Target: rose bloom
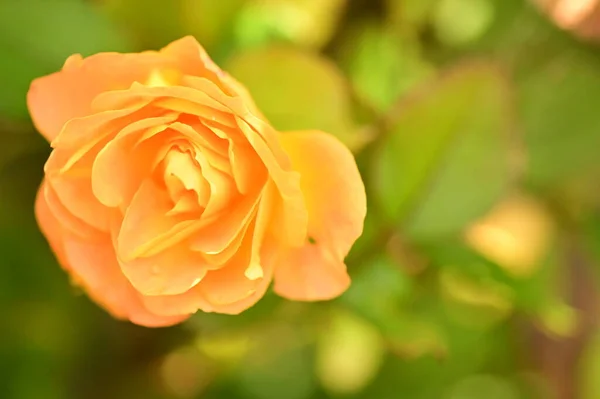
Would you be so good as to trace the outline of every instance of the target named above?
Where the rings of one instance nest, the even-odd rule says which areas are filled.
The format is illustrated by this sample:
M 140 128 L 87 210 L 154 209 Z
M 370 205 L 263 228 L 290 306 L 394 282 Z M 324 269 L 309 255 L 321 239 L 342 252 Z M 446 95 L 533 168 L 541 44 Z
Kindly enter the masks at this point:
M 50 141 L 53 150 L 45 166 L 45 178 L 38 193 L 35 210 L 39 225 L 62 267 L 93 299 L 115 317 L 146 326 L 165 326 L 178 323 L 198 311 L 237 314 L 255 304 L 265 293 L 273 280 L 275 293 L 293 300 L 326 300 L 342 294 L 351 283 L 343 260 L 362 231 L 366 209 L 365 189 L 351 152 L 333 136 L 319 131 L 277 132 L 263 117 L 242 85 L 217 67 L 194 38 L 185 37 L 160 50 L 132 54 L 102 53 L 85 58 L 76 54 L 67 59 L 62 71 L 34 80 L 27 96 L 28 106 L 37 129 Z

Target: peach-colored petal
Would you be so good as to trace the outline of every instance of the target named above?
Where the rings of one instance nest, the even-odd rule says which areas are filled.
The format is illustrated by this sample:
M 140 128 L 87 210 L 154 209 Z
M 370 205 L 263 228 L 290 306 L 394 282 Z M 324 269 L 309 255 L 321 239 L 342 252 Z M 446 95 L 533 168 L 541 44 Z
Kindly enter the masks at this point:
M 147 257 L 139 257 L 127 262 L 119 261 L 123 273 L 135 288 L 143 295 L 149 296 L 160 295 L 175 295 L 184 293 L 194 287 L 202 281 L 210 267 L 199 254 L 193 252 L 182 245 L 169 248 L 158 254 Z
M 269 260 L 275 252 L 274 248 L 276 246 L 269 230 L 269 225 L 273 222 L 274 210 L 274 202 L 278 197 L 275 185 L 270 179 L 265 186 L 261 200 L 257 212 L 254 231 L 252 239 L 251 257 L 250 262 L 244 273 L 246 277 L 252 280 L 264 278 L 265 274 L 265 262 L 261 258 L 265 253 L 269 255 Z M 271 262 L 266 267 L 271 268 Z M 273 275 L 270 270 L 269 275 Z
M 91 174 L 92 188 L 95 195 L 102 204 L 111 207 L 116 207 L 127 201 L 130 201 L 144 174 L 150 172 L 154 154 L 147 151 L 133 151 L 133 147 L 137 142 L 138 137 L 133 134 L 142 131 L 150 131 L 154 135 L 167 129 L 166 124 L 176 120 L 177 115 L 167 115 L 165 116 L 145 119 L 132 123 L 120 131 L 113 140 L 108 143 L 99 151 L 92 168 Z
M 295 171 L 291 171 L 283 170 L 276 160 L 275 156 L 261 137 L 257 134 L 255 130 L 243 120 L 236 118 L 238 124 L 265 165 L 271 178 L 279 190 L 279 200 L 274 203 L 273 208 L 276 215 L 274 218 L 274 228 L 278 230 L 280 235 L 287 244 L 293 246 L 301 245 L 306 237 L 306 232 L 308 216 L 302 193 L 300 186 L 300 175 Z
M 97 199 L 92 192 L 89 176 L 82 175 L 77 177 L 74 176 L 66 177 L 59 176 L 48 180 L 48 184 L 52 187 L 58 198 L 65 208 L 75 216 L 90 226 L 100 231 L 107 232 L 109 231 L 107 216 L 108 211 Z
M 174 226 L 186 226 L 194 223 L 184 216 L 176 215 L 167 215 L 173 206 L 167 192 L 163 191 L 152 179 L 146 179 L 142 183 L 133 198 L 124 216 L 120 229 L 117 242 L 117 253 L 122 261 L 127 262 L 138 256 L 148 256 L 147 248 L 151 248 L 156 241 L 164 241 L 165 235 L 172 230 Z M 155 249 L 154 253 L 166 248 Z
M 78 56 L 69 59 L 62 71 L 36 79 L 32 83 L 27 96 L 28 107 L 34 123 L 40 132 L 50 141 L 56 137 L 65 123 L 71 119 L 86 116 L 92 113 L 92 101 L 99 94 L 106 91 L 124 89 L 128 87 L 135 81 L 145 81 L 156 68 L 173 68 L 177 63 L 155 52 L 145 52 L 137 54 L 100 53 L 84 59 Z
M 130 260 L 138 256 L 150 256 L 158 253 L 182 241 L 191 236 L 191 250 L 210 255 L 219 254 L 225 250 L 234 240 L 251 218 L 260 198 L 260 191 L 243 197 L 231 208 L 207 218 L 204 213 L 200 218 L 192 218 L 169 212 L 169 200 L 164 193 L 153 187 L 155 194 L 151 202 L 143 202 L 147 197 L 139 193 L 136 206 L 130 205 L 129 209 L 136 208 L 131 212 L 126 212 L 117 243 L 118 252 L 121 260 Z
M 138 107 L 147 105 L 157 100 L 159 105 L 163 105 L 166 109 L 193 114 L 202 114 L 209 115 L 213 112 L 220 112 L 225 113 L 230 112 L 228 108 L 205 93 L 188 87 L 180 86 L 154 87 L 146 86 L 139 84 L 133 84 L 130 88 L 105 92 L 98 95 L 93 102 L 93 108 L 98 112 L 117 109 Z M 174 101 L 173 99 L 185 100 L 183 101 Z
M 177 61 L 179 69 L 183 74 L 191 76 L 207 78 L 214 83 L 226 94 L 232 96 L 241 96 L 246 104 L 253 114 L 263 118 L 247 89 L 234 78 L 219 68 L 210 58 L 202 46 L 192 36 L 187 36 L 172 43 L 161 50 L 162 54 L 171 57 Z
M 260 191 L 251 193 L 241 198 L 239 202 L 228 210 L 222 217 L 213 219 L 211 223 L 205 225 L 199 230 L 194 235 L 191 242 L 191 248 L 196 251 L 211 255 L 223 252 L 234 240 L 243 229 L 247 225 L 252 221 L 258 206 L 262 193 L 262 187 L 257 187 Z
M 204 121 L 203 124 L 217 136 L 228 142 L 227 154 L 231 172 L 234 178 L 237 188 L 240 193 L 245 194 L 254 186 L 261 184 L 266 180 L 266 169 L 262 161 L 258 155 L 248 143 L 239 139 L 236 140 L 237 132 L 231 132 L 232 128 L 220 124 L 215 121 Z
M 150 327 L 166 326 L 175 324 L 187 318 L 188 314 L 182 313 L 165 317 L 153 314 L 145 308 L 139 296 L 120 272 L 109 242 L 98 236 L 92 241 L 85 241 L 64 230 L 47 205 L 43 193 L 45 186 L 43 183 L 36 199 L 36 216 L 42 232 L 47 239 L 61 266 L 73 274 L 77 282 L 85 288 L 92 299 L 105 307 L 115 318 L 126 318 L 136 323 Z
M 220 271 L 208 272 L 213 275 L 210 280 L 208 278 L 187 292 L 180 295 L 160 296 L 149 296 L 143 298 L 145 305 L 154 313 L 167 316 L 194 312 L 200 310 L 207 312 L 216 312 L 226 314 L 238 314 L 252 306 L 263 297 L 271 282 L 274 263 L 274 246 L 268 245 L 262 249 L 260 257 L 264 273 L 263 278 L 252 280 L 243 277 L 244 262 L 238 264 L 235 272 L 219 273 Z M 225 295 L 219 295 L 221 284 L 232 285 L 224 291 Z M 232 262 L 227 265 L 236 265 Z
M 184 194 L 194 192 L 198 201 L 197 205 L 206 206 L 211 197 L 211 189 L 210 185 L 204 177 L 200 166 L 189 152 L 177 149 L 168 152 L 164 160 L 164 178 L 165 184 L 172 200 L 177 202 L 181 197 L 188 198 Z
M 322 132 L 308 131 L 283 133 L 281 140 L 292 161 L 293 168 L 301 173 L 301 184 L 309 215 L 308 232 L 305 245 L 301 248 L 292 250 L 282 255 L 275 273 L 275 291 L 285 297 L 298 300 L 318 300 L 332 298 L 342 293 L 349 285 L 344 259 L 353 244 L 362 232 L 364 219 L 366 214 L 366 197 L 363 183 L 352 154 L 342 143 L 332 136 Z
M 273 266 L 270 262 L 267 257 L 263 255 L 260 259 L 265 259 L 262 264 L 263 272 L 263 277 L 255 281 L 252 294 L 251 294 L 246 297 L 229 304 L 224 304 L 214 307 L 215 311 L 224 314 L 236 315 L 246 310 L 254 305 L 264 296 L 272 281 Z
M 207 127 L 200 123 L 196 123 L 192 125 L 188 125 L 180 122 L 170 124 L 170 128 L 180 133 L 194 144 L 198 151 L 201 151 L 206 157 L 211 166 L 224 173 L 231 174 L 231 168 L 227 155 L 227 142 L 218 137 Z
M 38 191 L 35 202 L 35 213 L 36 219 L 44 236 L 45 236 L 50 246 L 55 254 L 59 264 L 64 268 L 67 269 L 68 267 L 61 237 L 62 235 L 61 229 L 62 227 L 58 219 L 53 214 L 45 198 L 45 192 L 47 188 L 46 183 L 43 182 Z
M 211 264 L 220 266 L 228 262 L 235 253 L 237 253 L 246 234 L 249 228 L 250 224 L 249 222 L 250 218 L 254 216 L 254 212 L 250 213 L 247 221 L 242 221 L 241 229 L 235 233 L 234 237 L 220 252 L 200 252 L 205 260 Z M 198 242 L 198 237 L 193 237 L 192 243 Z M 192 244 L 192 248 L 196 249 Z
M 246 277 L 245 272 L 252 260 L 252 243 L 255 225 L 252 225 L 248 230 L 239 250 L 227 263 L 217 270 L 210 271 L 198 286 L 201 291 L 208 302 L 216 308 L 223 305 L 229 305 L 244 299 L 252 295 L 256 291 L 257 281 Z
M 153 110 L 139 106 L 133 106 L 127 108 L 116 110 L 110 110 L 83 117 L 74 118 L 65 123 L 61 130 L 51 143 L 52 147 L 59 150 L 63 149 L 80 154 L 84 154 L 100 142 L 116 133 L 131 123 L 151 117 Z M 80 157 L 73 159 L 67 158 L 64 162 L 64 168 L 68 170 L 68 165 L 77 161 Z
M 213 312 L 214 310 L 211 304 L 204 298 L 202 293 L 198 286 L 196 286 L 184 293 L 176 295 L 167 295 L 143 296 L 142 300 L 144 304 L 149 310 L 158 315 L 169 316 L 184 314 L 192 314 L 200 310 L 204 312 Z
M 118 257 L 123 272 L 134 287 L 145 295 L 168 295 L 179 294 L 188 290 L 197 284 L 205 275 L 209 267 L 200 255 L 188 250 L 185 245 L 175 246 L 166 246 L 158 253 L 145 256 L 141 255 L 132 256 L 138 249 L 139 245 L 150 241 L 170 230 L 174 224 L 184 223 L 186 219 L 166 215 L 171 206 L 165 197 L 165 193 L 159 190 L 151 180 L 145 180 L 136 194 L 123 220 L 117 241 L 121 253 L 126 255 Z
M 60 223 L 61 228 L 81 237 L 94 237 L 102 233 L 75 216 L 64 205 L 60 200 L 51 186 L 46 179 L 42 185 L 38 194 L 39 195 L 43 196 L 43 201 L 55 219 L 57 219 Z
M 210 187 L 210 196 L 206 205 L 204 217 L 209 218 L 216 216 L 219 212 L 228 207 L 233 198 L 237 195 L 231 176 L 213 167 L 210 162 L 206 154 L 201 151 L 195 151 L 195 160 L 200 164 L 202 173 L 206 181 Z
M 187 100 L 189 99 L 165 97 L 152 100 L 152 98 L 146 99 L 146 102 L 150 101 L 155 106 L 164 109 L 180 113 L 183 115 L 198 116 L 194 122 L 196 123 L 203 119 L 208 119 L 210 120 L 226 126 L 234 126 L 230 113 L 225 110 L 219 110 L 211 107 L 200 102 L 194 102 Z
M 211 59 L 205 50 L 193 36 L 186 36 L 169 44 L 161 50 L 162 54 L 177 61 L 178 70 L 187 75 L 204 76 L 211 78 L 218 81 L 223 72 Z
M 97 200 L 92 191 L 91 178 L 91 172 L 97 148 L 88 152 L 66 171 L 47 175 L 48 183 L 52 187 L 60 201 L 72 214 L 94 228 L 108 233 L 109 229 L 106 215 L 108 210 Z
M 342 294 L 350 286 L 350 280 L 343 260 L 337 259 L 326 249 L 312 244 L 308 244 L 298 249 L 292 249 L 283 254 L 279 259 L 277 268 L 275 272 L 275 292 L 281 296 L 293 300 L 300 300 L 307 301 L 332 299 Z
M 258 302 L 264 296 L 272 281 L 277 259 L 276 255 L 278 250 L 277 242 L 271 237 L 260 237 L 255 234 L 254 239 L 261 238 L 260 253 L 255 259 L 260 259 L 260 267 L 262 271 L 262 277 L 254 280 L 253 293 L 246 297 L 229 304 L 222 304 L 219 306 L 215 306 L 215 311 L 226 314 L 236 315 L 246 310 Z M 257 221 L 257 229 L 260 229 L 260 215 Z M 268 216 L 264 213 L 265 219 L 263 220 L 268 220 Z M 255 245 L 253 249 L 258 247 Z
M 258 114 L 253 111 L 246 98 L 236 95 L 228 96 L 223 93 L 220 88 L 208 79 L 192 77 L 184 77 L 184 83 L 188 86 L 195 89 L 200 92 L 204 93 L 210 98 L 217 102 L 235 115 L 236 119 L 241 119 L 261 137 L 269 147 L 278 164 L 284 169 L 289 170 L 289 160 L 279 143 L 277 132 Z
M 115 255 L 109 241 L 93 242 L 86 242 L 67 235 L 64 239 L 64 247 L 67 258 L 73 272 L 92 299 L 103 306 L 116 318 L 126 318 L 136 323 L 150 327 L 174 325 L 190 315 L 159 316 L 152 313 L 144 307 L 140 297 L 121 272 L 116 261 Z

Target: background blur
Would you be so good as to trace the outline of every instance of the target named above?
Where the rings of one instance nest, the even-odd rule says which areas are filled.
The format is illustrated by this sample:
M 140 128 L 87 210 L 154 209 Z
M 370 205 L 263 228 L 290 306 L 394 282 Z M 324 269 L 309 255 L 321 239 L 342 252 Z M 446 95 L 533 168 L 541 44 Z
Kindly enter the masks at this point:
M 5 399 L 186 399 L 318 399 L 322 398 L 409 399 L 599 399 L 600 395 L 600 51 L 600 1 L 591 0 L 412 0 L 0 0 L 0 398 Z M 255 307 L 238 317 L 199 314 L 183 325 L 166 329 L 146 329 L 112 319 L 73 286 L 55 262 L 33 219 L 33 200 L 50 146 L 32 129 L 24 97 L 32 78 L 58 70 L 69 54 L 157 49 L 188 33 L 197 37 L 217 63 L 247 85 L 270 121 L 279 129 L 319 128 L 335 134 L 354 150 L 369 191 L 369 212 L 365 233 L 347 259 L 354 284 L 343 297 L 325 304 L 290 303 L 270 294 Z

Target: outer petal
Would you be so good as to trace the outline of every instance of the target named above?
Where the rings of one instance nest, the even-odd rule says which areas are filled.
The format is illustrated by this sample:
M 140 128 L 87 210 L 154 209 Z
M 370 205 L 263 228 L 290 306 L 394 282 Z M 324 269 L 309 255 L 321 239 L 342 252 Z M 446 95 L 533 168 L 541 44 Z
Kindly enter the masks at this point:
M 145 82 L 155 68 L 165 68 L 174 67 L 174 62 L 156 52 L 145 52 L 137 54 L 101 53 L 83 59 L 80 55 L 70 56 L 61 71 L 36 79 L 32 83 L 27 96 L 27 102 L 33 120 L 37 128 L 49 141 L 53 140 L 67 121 L 73 118 L 90 115 L 92 111 L 91 106 L 92 101 L 99 93 L 110 90 L 127 88 L 135 81 Z
M 102 306 L 113 316 L 120 319 L 128 319 L 135 323 L 149 327 L 155 327 L 172 325 L 180 322 L 187 318 L 189 314 L 181 314 L 170 316 L 164 316 L 156 315 L 145 308 L 140 297 L 120 271 L 109 238 L 98 237 L 95 241 L 84 240 L 64 230 L 49 209 L 42 193 L 43 185 L 36 199 L 36 216 L 41 229 L 61 265 L 69 272 L 76 282 L 84 288 L 92 299 Z
M 165 315 L 174 315 L 188 313 L 193 313 L 199 310 L 206 312 L 214 312 L 233 315 L 238 314 L 249 308 L 255 304 L 263 297 L 269 286 L 272 280 L 273 267 L 274 263 L 273 250 L 268 244 L 261 252 L 261 264 L 263 271 L 263 277 L 246 283 L 249 286 L 251 293 L 249 292 L 245 295 L 239 295 L 237 299 L 230 303 L 213 303 L 208 300 L 211 295 L 202 284 L 197 285 L 185 293 L 180 295 L 156 296 L 149 296 L 143 297 L 144 304 L 156 314 Z M 242 271 L 238 269 L 238 276 L 233 277 L 233 279 L 239 287 L 239 283 Z
M 35 215 L 41 231 L 46 238 L 58 261 L 61 266 L 66 269 L 68 268 L 61 237 L 61 230 L 62 228 L 58 220 L 53 214 L 45 197 L 45 192 L 47 188 L 47 183 L 44 181 L 40 187 L 37 194 L 35 204 Z
M 308 236 L 303 247 L 287 251 L 280 257 L 275 273 L 275 290 L 279 295 L 296 300 L 318 300 L 329 299 L 339 295 L 348 287 L 350 280 L 347 274 L 344 259 L 353 244 L 362 232 L 364 219 L 366 214 L 366 198 L 364 186 L 352 154 L 345 146 L 334 137 L 325 133 L 313 131 L 283 133 L 281 141 L 292 162 L 293 168 L 301 174 L 301 185 L 309 215 Z
M 53 140 L 67 121 L 73 118 L 90 115 L 92 111 L 92 100 L 102 92 L 129 88 L 133 82 L 147 82 L 155 71 L 175 71 L 180 74 L 207 78 L 215 83 L 229 95 L 241 95 L 254 114 L 261 115 L 244 87 L 216 66 L 199 43 L 189 35 L 170 44 L 159 52 L 153 51 L 123 54 L 119 53 L 101 53 L 85 58 L 78 54 L 69 57 L 61 71 L 33 80 L 27 96 L 27 101 L 31 116 L 37 128 L 49 141 Z
M 161 50 L 162 53 L 177 60 L 179 69 L 182 73 L 192 76 L 205 77 L 217 84 L 226 94 L 234 96 L 239 96 L 243 98 L 246 105 L 255 116 L 263 117 L 246 88 L 231 76 L 219 68 L 210 58 L 203 47 L 199 44 L 195 38 L 191 36 L 187 36 L 172 43 Z

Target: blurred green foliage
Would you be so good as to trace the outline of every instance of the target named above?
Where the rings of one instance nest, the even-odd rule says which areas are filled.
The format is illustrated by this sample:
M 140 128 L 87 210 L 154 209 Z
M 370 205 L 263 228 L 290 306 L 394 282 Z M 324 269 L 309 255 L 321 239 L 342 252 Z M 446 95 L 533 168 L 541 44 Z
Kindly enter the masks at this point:
M 531 3 L 521 0 L 0 0 L 0 316 L 0 397 L 4 399 L 103 398 L 309 399 L 313 398 L 424 399 L 595 399 L 600 397 L 599 303 L 600 227 L 600 113 L 600 47 L 558 27 Z M 25 95 L 32 78 L 58 70 L 69 54 L 156 49 L 186 34 L 195 35 L 219 64 L 247 86 L 267 118 L 280 130 L 319 129 L 334 133 L 355 152 L 368 191 L 369 212 L 364 233 L 347 260 L 354 284 L 340 299 L 327 303 L 289 303 L 270 293 L 257 305 L 238 317 L 199 314 L 181 326 L 164 329 L 145 329 L 112 319 L 69 284 L 38 230 L 33 215 L 33 202 L 49 149 L 28 120 Z

